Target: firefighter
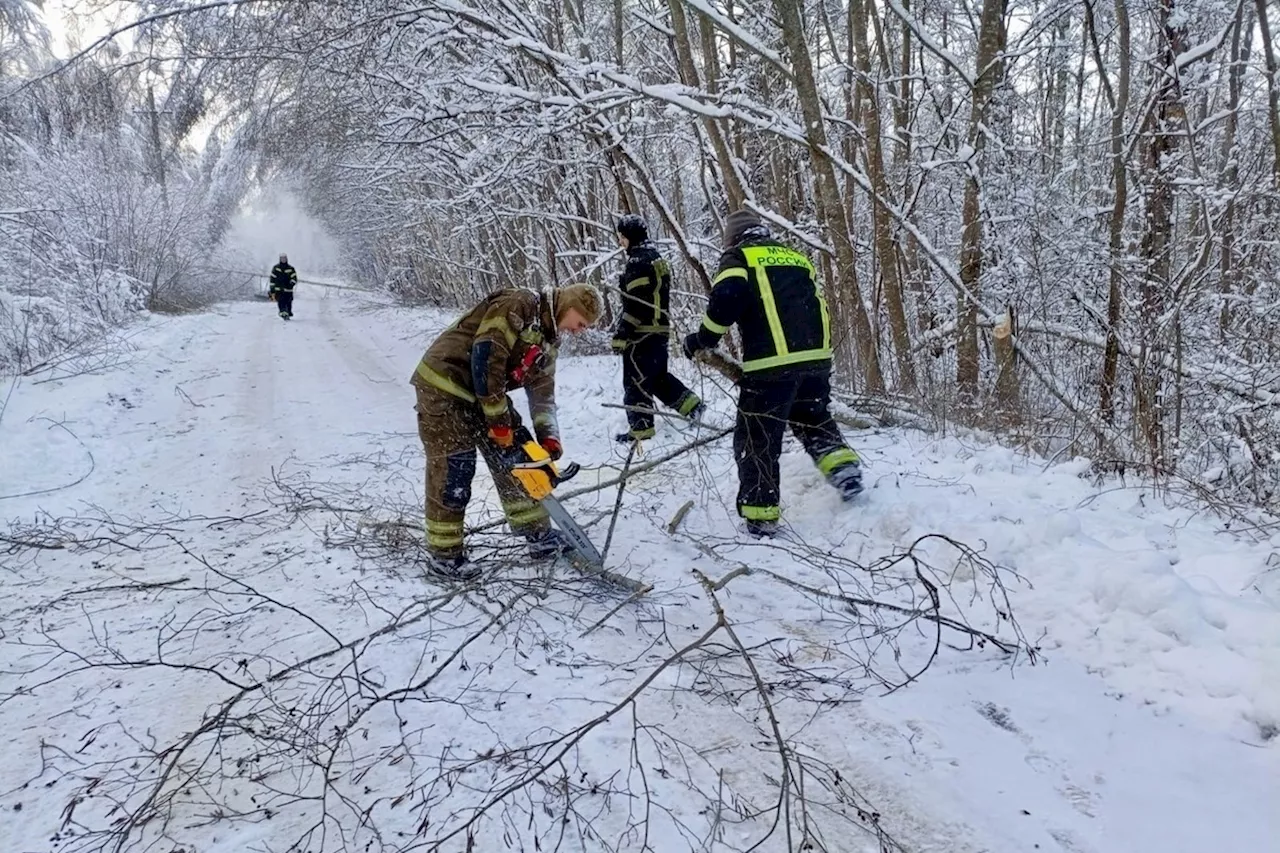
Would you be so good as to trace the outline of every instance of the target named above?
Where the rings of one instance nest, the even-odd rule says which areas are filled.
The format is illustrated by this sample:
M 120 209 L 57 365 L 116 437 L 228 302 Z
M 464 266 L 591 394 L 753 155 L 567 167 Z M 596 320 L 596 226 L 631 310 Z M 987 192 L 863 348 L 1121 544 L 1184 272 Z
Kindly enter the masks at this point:
M 828 310 L 811 261 L 773 238 L 769 228 L 750 210 L 738 210 L 726 219 L 724 247 L 701 328 L 684 339 L 682 349 L 690 359 L 700 350 L 714 348 L 732 324 L 738 324 L 743 350 L 743 368 L 734 438 L 734 454 L 740 481 L 736 507 L 749 535 L 757 538 L 777 535 L 780 518 L 779 462 L 785 429 L 789 426 L 818 468 L 847 502 L 862 491 L 860 458 L 845 442 L 830 414 L 831 330 Z
M 629 429 L 615 436 L 623 444 L 655 436 L 653 401 L 655 396 L 667 406 L 697 424 L 706 410 L 699 398 L 668 370 L 670 283 L 670 266 L 649 239 L 645 222 L 639 215 L 629 214 L 620 218 L 615 225 L 619 241 L 627 256 L 627 263 L 619 282 L 622 298 L 622 310 L 612 338 L 612 348 L 623 356 L 624 401 Z
M 271 269 L 269 293 L 278 306 L 279 314 L 282 319 L 289 320 L 293 315 L 292 310 L 293 294 L 297 281 L 297 274 L 295 268 L 290 265 L 286 254 L 282 253 L 279 257 L 279 262 Z
M 446 574 L 459 573 L 467 559 L 464 547 L 464 517 L 476 468 L 476 449 L 480 451 L 494 479 L 507 522 L 513 531 L 527 539 L 531 556 L 542 560 L 568 551 L 566 540 L 551 525 L 547 512 L 510 473 L 511 463 L 523 460 L 521 434 L 527 432 L 507 393 L 523 386 L 528 399 L 534 437 L 553 460 L 562 456 L 555 402 L 555 362 L 560 334 L 580 331 L 598 322 L 603 307 L 599 292 L 585 283 L 541 291 L 506 289 L 491 294 L 442 333 L 427 350 L 410 380 L 416 391 L 419 435 L 426 453 L 426 541 L 433 568 Z

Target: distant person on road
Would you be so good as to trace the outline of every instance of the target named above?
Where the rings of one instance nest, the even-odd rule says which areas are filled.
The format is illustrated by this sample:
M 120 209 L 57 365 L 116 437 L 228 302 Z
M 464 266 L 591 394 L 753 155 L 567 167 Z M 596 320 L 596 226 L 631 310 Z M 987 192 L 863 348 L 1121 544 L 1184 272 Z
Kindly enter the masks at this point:
M 565 552 L 569 546 L 552 526 L 547 511 L 511 476 L 509 460 L 521 451 L 521 434 L 525 432 L 508 391 L 525 388 L 535 439 L 554 461 L 562 455 L 555 401 L 555 367 L 557 348 L 562 334 L 579 332 L 597 322 L 603 309 L 599 292 L 586 283 L 542 290 L 506 289 L 491 294 L 443 331 L 427 349 L 410 380 L 416 391 L 419 435 L 426 453 L 425 532 L 431 567 L 437 573 L 454 575 L 465 572 L 464 518 L 476 469 L 477 448 L 491 471 L 509 527 L 527 540 L 531 557 L 544 560 Z
M 279 256 L 279 261 L 272 269 L 270 273 L 270 288 L 269 293 L 277 304 L 280 317 L 285 320 L 291 319 L 293 315 L 292 310 L 293 294 L 297 281 L 297 274 L 295 268 L 289 264 L 287 255 L 283 253 Z

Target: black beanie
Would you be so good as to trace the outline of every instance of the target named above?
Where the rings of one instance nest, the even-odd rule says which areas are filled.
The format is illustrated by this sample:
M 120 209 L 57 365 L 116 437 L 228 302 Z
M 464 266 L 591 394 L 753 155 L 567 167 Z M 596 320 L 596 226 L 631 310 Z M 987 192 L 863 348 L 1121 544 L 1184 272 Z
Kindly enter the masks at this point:
M 644 219 L 636 214 L 626 214 L 618 219 L 616 225 L 617 233 L 626 238 L 632 246 L 645 242 L 648 238 L 647 229 Z

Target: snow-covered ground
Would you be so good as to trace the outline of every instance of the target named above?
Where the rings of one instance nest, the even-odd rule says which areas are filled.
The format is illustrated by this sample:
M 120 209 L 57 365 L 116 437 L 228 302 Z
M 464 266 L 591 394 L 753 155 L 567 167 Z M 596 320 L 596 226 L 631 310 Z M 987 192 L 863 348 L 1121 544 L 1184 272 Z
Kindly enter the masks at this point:
M 787 541 L 746 545 L 734 530 L 735 477 L 727 438 L 677 457 L 628 481 L 608 553 L 609 568 L 653 587 L 638 597 L 569 569 L 528 566 L 500 527 L 471 537 L 488 577 L 470 589 L 429 581 L 418 569 L 422 463 L 407 377 L 444 317 L 301 291 L 289 326 L 264 303 L 227 304 L 213 313 L 149 320 L 131 362 L 109 373 L 13 387 L 0 427 L 0 723 L 11 744 L 0 766 L 0 848 L 7 851 L 659 850 L 1004 851 L 1259 851 L 1280 849 L 1280 579 L 1272 542 L 1236 538 L 1211 516 L 1168 506 L 1148 489 L 1093 483 L 1083 462 L 1046 463 L 996 446 L 896 429 L 848 433 L 869 467 L 866 501 L 844 507 L 795 445 L 783 460 Z M 618 361 L 603 355 L 562 360 L 558 389 L 567 455 L 587 468 L 564 492 L 611 478 L 625 461 L 611 437 L 621 425 Z M 612 486 L 565 501 L 603 546 L 617 494 Z M 657 459 L 695 438 L 666 422 L 635 465 Z M 714 381 L 679 363 L 728 423 L 733 399 Z M 480 474 L 470 521 L 496 519 L 491 484 Z

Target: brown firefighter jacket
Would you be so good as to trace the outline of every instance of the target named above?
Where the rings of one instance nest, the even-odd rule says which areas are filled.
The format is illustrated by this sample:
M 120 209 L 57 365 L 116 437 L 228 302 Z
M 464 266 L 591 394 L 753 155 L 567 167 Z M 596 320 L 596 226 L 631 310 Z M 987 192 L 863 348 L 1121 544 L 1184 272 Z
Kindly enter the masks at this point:
M 436 390 L 479 405 L 489 426 L 513 426 L 508 390 L 525 387 L 537 440 L 558 435 L 554 381 L 557 329 L 545 300 L 535 290 L 509 289 L 494 292 L 447 329 L 428 348 L 410 381 L 418 388 Z M 541 355 L 533 360 L 531 348 L 539 348 Z

